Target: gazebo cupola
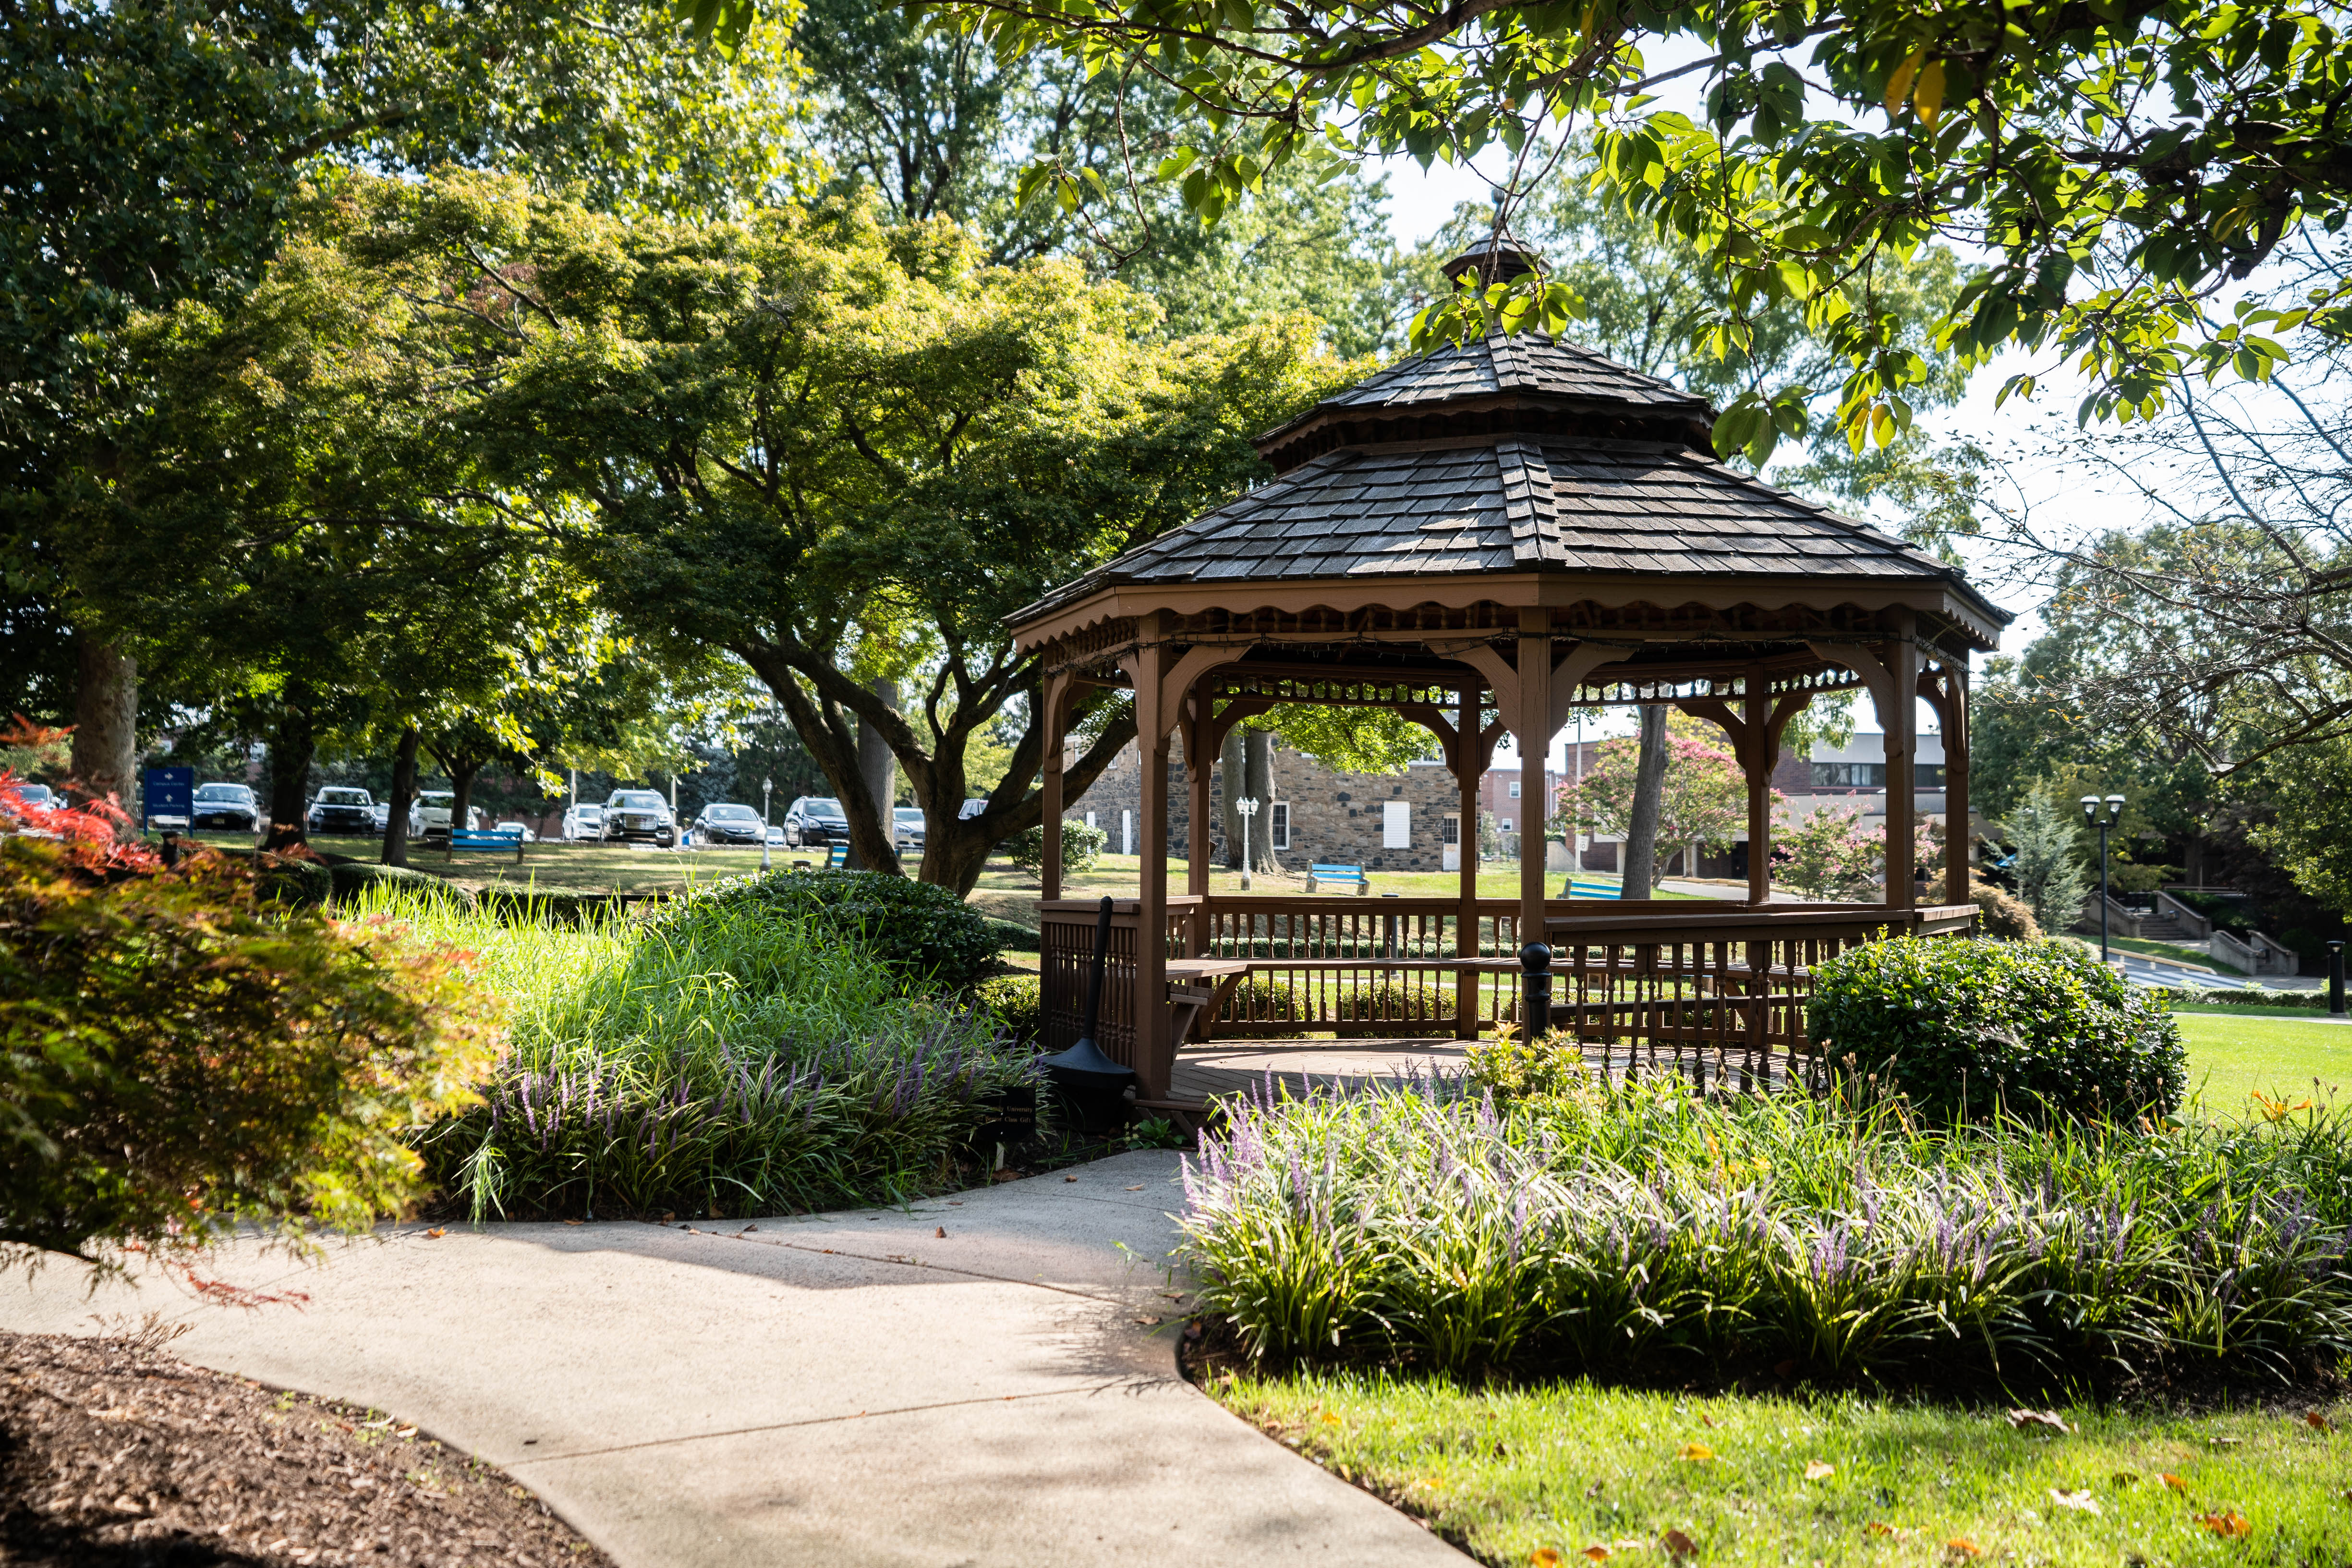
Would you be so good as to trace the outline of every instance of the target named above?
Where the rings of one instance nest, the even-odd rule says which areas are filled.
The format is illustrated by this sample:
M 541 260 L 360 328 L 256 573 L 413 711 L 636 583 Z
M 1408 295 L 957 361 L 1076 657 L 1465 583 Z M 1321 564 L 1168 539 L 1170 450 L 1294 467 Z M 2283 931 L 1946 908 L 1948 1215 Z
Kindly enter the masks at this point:
M 1455 966 L 1501 961 L 1518 931 L 1583 956 L 1611 937 L 1676 919 L 1717 921 L 1723 944 L 1797 929 L 1806 913 L 1854 922 L 1856 906 L 1795 906 L 1769 899 L 1769 782 L 1783 726 L 1817 692 L 1867 689 L 1886 735 L 1887 837 L 1896 868 L 1870 919 L 1904 929 L 1918 923 L 1913 878 L 1915 699 L 1936 706 L 1946 747 L 1949 921 L 1967 898 L 1967 669 L 1971 653 L 1990 650 L 2009 616 L 1969 587 L 1958 569 L 1877 530 L 1738 473 L 1712 456 L 1706 400 L 1570 342 L 1533 333 L 1492 337 L 1412 357 L 1328 398 L 1257 440 L 1272 477 L 1225 505 L 1077 577 L 1009 619 L 1017 646 L 1045 664 L 1046 832 L 1058 838 L 1066 698 L 1076 683 L 1131 689 L 1143 761 L 1143 868 L 1137 926 L 1132 962 L 1132 1065 L 1161 1093 L 1174 1041 L 1162 995 L 1170 961 L 1207 957 L 1223 938 L 1208 885 L 1208 763 L 1232 724 L 1283 702 L 1391 706 L 1429 726 L 1458 777 L 1465 824 L 1475 821 L 1475 790 L 1502 734 L 1515 738 L 1528 800 L 1541 800 L 1549 745 L 1574 707 L 1669 703 L 1722 725 L 1748 778 L 1750 882 L 1745 903 L 1676 905 L 1547 899 L 1543 856 L 1524 856 L 1517 900 L 1478 900 L 1470 852 L 1449 914 Z M 1178 731 L 1193 807 L 1188 892 L 1171 903 L 1163 857 L 1169 749 Z M 1496 275 L 1536 261 L 1506 236 L 1450 265 Z M 1046 868 L 1048 1012 L 1053 1017 L 1059 856 L 1049 842 Z M 1298 910 L 1253 910 L 1253 931 L 1307 917 L 1330 900 L 1306 898 Z M 1475 984 L 1464 968 L 1458 1028 L 1469 1030 Z M 1218 1026 L 1245 1024 L 1228 997 Z

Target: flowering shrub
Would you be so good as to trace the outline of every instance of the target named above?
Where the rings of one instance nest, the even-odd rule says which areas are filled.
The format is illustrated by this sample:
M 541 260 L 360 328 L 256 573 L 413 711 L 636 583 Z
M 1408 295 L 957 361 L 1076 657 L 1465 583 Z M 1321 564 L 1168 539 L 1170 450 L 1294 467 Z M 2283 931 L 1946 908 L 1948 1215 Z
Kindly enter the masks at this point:
M 1504 1110 L 1433 1081 L 1355 1096 L 1227 1101 L 1227 1133 L 1188 1163 L 1181 1260 L 1195 1271 L 1201 1306 L 1261 1358 L 1402 1365 L 1463 1375 L 1685 1377 L 1789 1365 L 1812 1377 L 2095 1379 L 2213 1364 L 2280 1373 L 2331 1363 L 2352 1347 L 2352 1273 L 2347 1270 L 2347 1222 L 2352 1222 L 2352 1126 L 2341 1113 L 2295 1110 L 2274 1121 L 2146 1131 L 2127 1125 L 2042 1129 L 2014 1122 L 1928 1132 L 1887 1101 L 1865 1107 L 1799 1096 L 1702 1100 L 1672 1079 L 1633 1086 L 1564 1078 L 1552 1093 Z
M 205 852 L 154 869 L 68 824 L 61 839 L 0 839 L 0 1242 L 100 1260 L 110 1244 L 168 1252 L 194 1248 L 244 1219 L 298 1232 L 308 1223 L 353 1229 L 404 1207 L 419 1194 L 420 1163 L 404 1142 L 409 1130 L 466 1103 L 496 1044 L 488 1007 L 468 984 L 463 958 L 264 900 L 250 866 Z
M 1745 775 L 1731 752 L 1685 734 L 1669 734 L 1667 763 L 1663 777 L 1657 841 L 1661 847 L 1697 843 L 1720 847 L 1747 820 Z M 1637 738 L 1622 738 L 1600 745 L 1594 765 L 1581 779 L 1560 786 L 1552 827 L 1557 833 L 1575 828 L 1623 837 L 1631 826 L 1640 747 Z M 1663 848 L 1657 865 L 1665 863 Z
M 1908 1097 L 1916 1108 L 1933 1118 L 1989 1117 L 2002 1112 L 2103 1118 L 2174 1110 L 2186 1087 L 2185 1054 L 2174 1017 L 2083 950 L 2070 943 L 1904 938 L 1859 945 L 1815 967 L 1808 1015 L 1811 1037 L 1832 1054 Z

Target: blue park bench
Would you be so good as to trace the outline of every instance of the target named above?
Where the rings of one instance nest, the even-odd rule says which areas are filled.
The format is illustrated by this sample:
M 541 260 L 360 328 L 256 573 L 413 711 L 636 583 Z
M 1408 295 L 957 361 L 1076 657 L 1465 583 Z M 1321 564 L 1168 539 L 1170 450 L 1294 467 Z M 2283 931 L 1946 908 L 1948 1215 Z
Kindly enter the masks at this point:
M 834 844 L 828 847 L 825 869 L 845 868 L 848 847 L 845 844 Z M 811 868 L 811 862 L 804 859 L 795 859 L 793 863 L 793 869 L 806 869 Z
M 1306 890 L 1310 893 L 1318 891 L 1319 884 L 1328 884 L 1340 888 L 1351 888 L 1360 895 L 1369 895 L 1369 882 L 1361 865 L 1312 864 L 1310 868 Z
M 452 830 L 445 847 L 445 857 L 452 857 L 459 851 L 504 853 L 511 850 L 520 865 L 523 858 L 523 835 L 520 829 L 502 830 Z

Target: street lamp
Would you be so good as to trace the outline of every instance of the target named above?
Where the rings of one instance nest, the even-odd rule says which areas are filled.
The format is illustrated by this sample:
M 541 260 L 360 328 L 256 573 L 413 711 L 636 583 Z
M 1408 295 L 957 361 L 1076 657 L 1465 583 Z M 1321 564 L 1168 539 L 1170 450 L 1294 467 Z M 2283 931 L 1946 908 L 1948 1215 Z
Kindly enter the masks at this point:
M 769 823 L 772 809 L 772 778 L 762 778 L 763 797 L 762 816 L 763 828 L 761 843 L 761 869 L 764 874 L 771 869 L 771 858 Z
M 2109 962 L 2109 927 L 2110 921 L 2108 843 L 2109 831 L 2119 820 L 2126 798 L 2120 795 L 2111 795 L 2103 798 L 2095 795 L 2080 797 L 2087 821 L 2097 828 L 2099 836 L 2101 958 L 2103 964 Z
M 1261 804 L 1256 798 L 1244 797 L 1235 801 L 1235 808 L 1242 820 L 1242 868 L 1241 889 L 1245 892 L 1252 889 L 1252 824 Z

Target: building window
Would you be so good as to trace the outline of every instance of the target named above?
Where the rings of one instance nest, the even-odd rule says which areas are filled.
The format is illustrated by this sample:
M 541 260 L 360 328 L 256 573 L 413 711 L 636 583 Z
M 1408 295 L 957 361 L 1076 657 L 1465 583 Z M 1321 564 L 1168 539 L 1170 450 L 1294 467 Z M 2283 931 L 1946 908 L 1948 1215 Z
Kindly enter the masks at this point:
M 1288 802 L 1276 801 L 1268 804 L 1268 832 L 1270 847 L 1280 850 L 1287 850 L 1290 847 L 1290 810 Z
M 1522 781 L 1514 779 L 1508 782 L 1507 788 L 1508 797 L 1514 799 L 1521 798 Z
M 1812 785 L 1817 788 L 1870 788 L 1884 789 L 1885 785 L 1885 768 L 1883 763 L 1830 762 L 1815 762 L 1811 764 Z
M 1089 828 L 1097 827 L 1097 814 L 1093 811 L 1089 811 L 1085 814 L 1085 824 Z
M 1411 848 L 1410 803 L 1399 800 L 1383 802 L 1383 826 L 1382 847 L 1387 848 Z
M 1446 847 L 1457 847 L 1460 842 L 1460 817 L 1458 814 L 1446 814 L 1443 819 L 1443 845 Z
M 1498 823 L 1500 831 L 1507 833 L 1514 830 L 1514 820 L 1509 817 L 1500 817 Z

